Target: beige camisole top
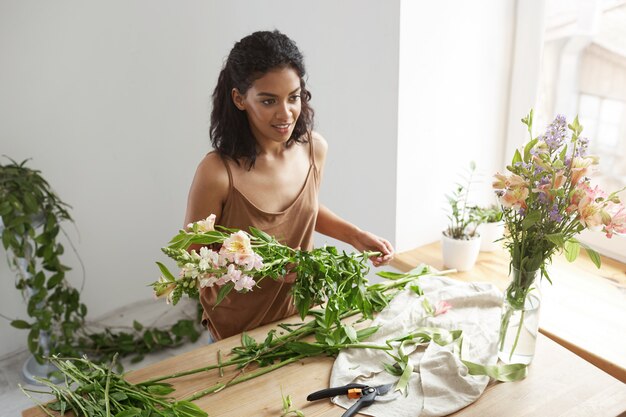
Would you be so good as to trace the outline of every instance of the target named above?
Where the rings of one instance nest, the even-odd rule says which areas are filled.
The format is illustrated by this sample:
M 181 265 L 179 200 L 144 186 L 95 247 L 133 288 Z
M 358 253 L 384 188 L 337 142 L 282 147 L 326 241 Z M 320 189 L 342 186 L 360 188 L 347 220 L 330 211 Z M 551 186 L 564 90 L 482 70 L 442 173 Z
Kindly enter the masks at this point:
M 260 209 L 240 192 L 234 183 L 229 160 L 223 159 L 229 178 L 229 191 L 222 210 L 222 217 L 216 221 L 219 225 L 248 231 L 251 225 L 275 237 L 282 243 L 294 248 L 299 247 L 304 250 L 310 250 L 313 245 L 313 238 L 318 210 L 319 174 L 315 161 L 312 137 L 309 139 L 310 165 L 306 179 L 297 197 L 286 209 L 280 212 L 267 212 Z M 275 281 L 270 278 L 266 278 L 249 293 L 238 293 L 234 290 L 215 307 L 215 301 L 219 290 L 217 286 L 200 289 L 200 300 L 204 309 L 203 324 L 207 326 L 215 340 L 219 340 L 281 319 L 297 313 L 290 293 L 292 285 L 281 279 Z

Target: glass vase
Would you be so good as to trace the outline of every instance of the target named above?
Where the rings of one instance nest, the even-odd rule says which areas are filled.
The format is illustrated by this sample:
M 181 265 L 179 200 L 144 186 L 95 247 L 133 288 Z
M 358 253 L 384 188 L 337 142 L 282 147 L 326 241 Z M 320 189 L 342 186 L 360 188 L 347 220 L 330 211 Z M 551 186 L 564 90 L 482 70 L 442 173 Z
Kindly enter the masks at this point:
M 530 364 L 534 356 L 536 341 L 538 333 L 541 298 L 535 279 L 540 276 L 540 270 L 525 271 L 512 268 L 512 281 L 506 292 L 503 304 L 498 346 L 498 358 L 506 364 L 515 363 Z

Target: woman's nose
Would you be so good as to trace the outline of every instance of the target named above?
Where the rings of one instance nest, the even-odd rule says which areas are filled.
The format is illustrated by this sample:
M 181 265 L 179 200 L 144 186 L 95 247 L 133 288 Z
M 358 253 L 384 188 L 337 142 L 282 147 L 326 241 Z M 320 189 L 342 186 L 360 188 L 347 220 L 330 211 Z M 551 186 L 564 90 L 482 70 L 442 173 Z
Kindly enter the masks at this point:
M 281 120 L 287 120 L 291 118 L 292 110 L 290 103 L 285 103 L 281 104 L 278 108 L 276 113 L 276 117 Z

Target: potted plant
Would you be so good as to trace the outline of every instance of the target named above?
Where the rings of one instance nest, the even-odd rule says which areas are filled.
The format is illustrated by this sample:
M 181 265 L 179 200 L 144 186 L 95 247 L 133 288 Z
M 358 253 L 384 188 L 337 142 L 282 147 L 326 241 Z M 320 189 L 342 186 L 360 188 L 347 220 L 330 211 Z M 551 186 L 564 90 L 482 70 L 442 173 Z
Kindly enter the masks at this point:
M 477 230 L 481 237 L 480 251 L 485 252 L 492 252 L 502 247 L 500 241 L 503 237 L 504 231 L 503 213 L 501 209 L 498 205 L 493 204 L 488 206 L 476 206 L 472 208 L 474 218 L 478 225 Z
M 12 327 L 28 330 L 27 343 L 32 355 L 24 365 L 23 372 L 28 382 L 36 382 L 35 377 L 44 376 L 53 370 L 46 361 L 47 357 L 54 354 L 66 357 L 75 357 L 86 354 L 107 362 L 118 352 L 121 356 L 134 355 L 133 360 L 140 360 L 144 354 L 165 347 L 177 345 L 186 339 L 194 341 L 200 336 L 192 319 L 181 319 L 169 329 L 146 327 L 135 321 L 130 331 L 114 331 L 106 326 L 102 332 L 91 332 L 86 321 L 87 307 L 80 301 L 80 292 L 66 280 L 66 272 L 71 269 L 60 261 L 65 250 L 59 239 L 63 222 L 73 222 L 69 212 L 70 207 L 59 198 L 39 171 L 26 166 L 27 160 L 19 163 L 9 158 L 10 163 L 0 166 L 0 234 L 9 265 L 16 272 L 15 286 L 22 294 L 27 306 L 28 319 L 16 319 L 11 321 Z
M 476 166 L 473 160 L 470 164 L 470 168 L 462 183 L 456 183 L 457 187 L 452 194 L 446 196 L 449 204 L 450 211 L 448 215 L 449 222 L 448 226 L 442 233 L 442 248 L 444 265 L 449 268 L 453 268 L 459 271 L 466 271 L 472 269 L 477 259 L 480 248 L 480 235 L 477 231 L 477 222 L 474 213 L 468 203 L 469 192 L 475 174 Z

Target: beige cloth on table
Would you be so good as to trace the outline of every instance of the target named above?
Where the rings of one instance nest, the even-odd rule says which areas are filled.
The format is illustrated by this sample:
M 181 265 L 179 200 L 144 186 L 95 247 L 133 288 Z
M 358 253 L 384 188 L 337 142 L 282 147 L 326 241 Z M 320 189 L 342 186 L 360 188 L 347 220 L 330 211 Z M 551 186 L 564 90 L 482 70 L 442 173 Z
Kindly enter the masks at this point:
M 381 326 L 377 332 L 368 339 L 367 343 L 385 344 L 386 340 L 405 335 L 420 327 L 431 327 L 463 331 L 462 359 L 485 365 L 494 365 L 497 361 L 497 343 L 501 313 L 502 293 L 489 283 L 465 283 L 445 277 L 425 276 L 418 280 L 424 295 L 418 296 L 408 289 L 398 294 L 387 307 L 376 318 L 372 324 Z M 455 352 L 454 343 L 444 346 L 432 343 L 417 346 L 409 356 L 414 368 L 408 385 L 407 396 L 392 389 L 387 395 L 378 397 L 376 402 L 371 406 L 361 409 L 360 413 L 375 416 L 388 417 L 443 416 L 454 412 L 475 401 L 483 392 L 489 381 L 488 376 L 473 376 L 468 374 L 466 367 Z M 397 382 L 399 378 L 384 371 L 383 363 L 393 364 L 394 360 L 380 349 L 352 349 L 341 351 L 334 364 L 330 382 L 331 387 L 352 383 L 359 383 L 375 386 Z M 425 296 L 433 307 L 439 301 L 446 301 L 453 307 L 446 313 L 433 317 L 424 312 L 423 301 Z M 334 398 L 333 402 L 348 409 L 355 402 L 342 395 Z M 404 353 L 411 352 L 408 347 Z

